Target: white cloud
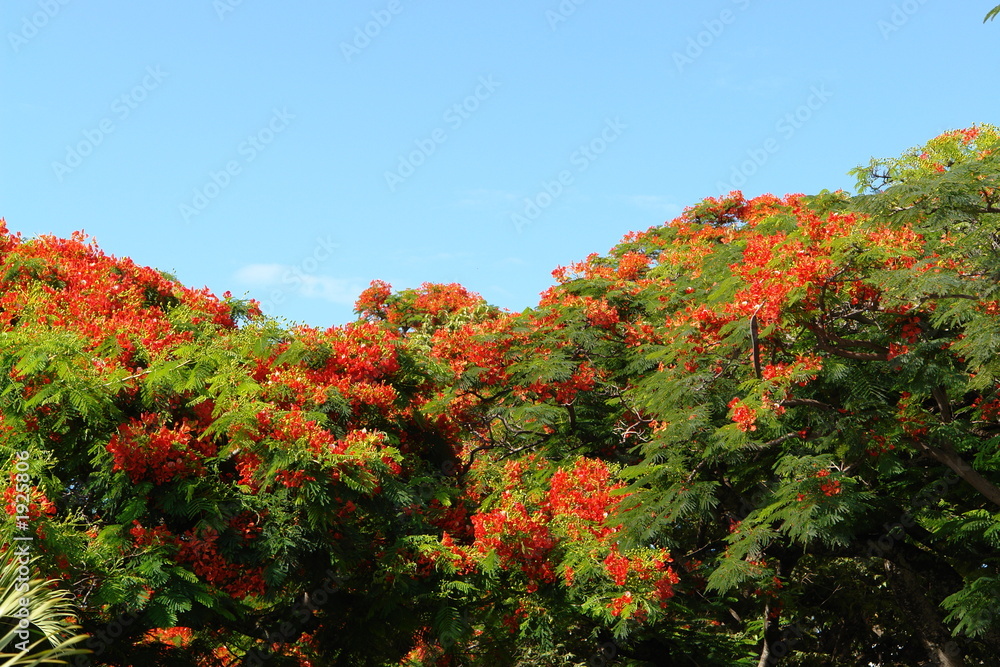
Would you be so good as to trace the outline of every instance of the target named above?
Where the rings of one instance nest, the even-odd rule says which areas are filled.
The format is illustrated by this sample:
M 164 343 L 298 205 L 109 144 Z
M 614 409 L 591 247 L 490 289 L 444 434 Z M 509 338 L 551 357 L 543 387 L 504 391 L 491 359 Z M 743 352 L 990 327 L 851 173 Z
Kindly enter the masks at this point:
M 352 280 L 339 279 L 323 275 L 313 276 L 305 275 L 302 280 L 301 287 L 296 291 L 306 298 L 313 298 L 339 304 L 353 305 L 360 294 L 367 286 Z
M 300 267 L 274 263 L 244 265 L 234 273 L 235 279 L 245 285 L 268 291 L 267 298 L 274 298 L 274 291 L 290 296 L 295 295 L 305 298 L 320 300 L 338 304 L 353 305 L 357 297 L 367 286 L 354 279 L 345 279 L 323 274 L 312 274 L 304 272 Z
M 244 284 L 256 286 L 269 286 L 273 285 L 281 280 L 281 276 L 292 268 L 285 265 L 279 264 L 251 264 L 242 267 L 236 271 L 235 278 Z

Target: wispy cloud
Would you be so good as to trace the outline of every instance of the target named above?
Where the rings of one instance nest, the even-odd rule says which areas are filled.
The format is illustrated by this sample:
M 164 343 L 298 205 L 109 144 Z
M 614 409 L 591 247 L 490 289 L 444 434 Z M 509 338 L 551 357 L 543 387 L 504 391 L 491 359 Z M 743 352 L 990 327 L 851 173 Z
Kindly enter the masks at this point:
M 251 264 L 242 267 L 236 271 L 235 278 L 242 283 L 247 285 L 264 287 L 273 285 L 280 281 L 282 274 L 291 268 L 285 265 L 279 264 Z
M 339 278 L 330 275 L 306 273 L 296 266 L 274 263 L 246 264 L 233 274 L 236 280 L 247 286 L 262 289 L 277 289 L 286 294 L 293 295 L 340 304 L 353 305 L 357 297 L 366 287 L 360 280 Z
M 307 298 L 319 299 L 338 304 L 353 305 L 360 294 L 367 286 L 353 280 L 340 279 L 327 276 L 305 276 L 303 282 L 300 293 Z

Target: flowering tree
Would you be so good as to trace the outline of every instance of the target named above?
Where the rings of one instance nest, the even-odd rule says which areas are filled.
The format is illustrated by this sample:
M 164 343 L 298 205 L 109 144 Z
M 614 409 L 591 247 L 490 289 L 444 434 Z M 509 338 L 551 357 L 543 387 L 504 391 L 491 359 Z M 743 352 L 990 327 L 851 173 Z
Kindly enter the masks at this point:
M 608 253 L 554 271 L 556 282 L 535 308 L 506 313 L 458 285 L 431 285 L 396 292 L 378 280 L 358 298 L 358 321 L 327 329 L 277 326 L 250 303 L 185 288 L 163 274 L 106 255 L 80 234 L 67 240 L 0 235 L 0 434 L 5 452 L 25 453 L 31 485 L 22 514 L 12 478 L 4 536 L 31 533 L 42 568 L 74 593 L 95 665 L 555 665 L 988 664 L 1000 642 L 994 610 L 998 596 L 1000 355 L 1000 261 L 1000 134 L 986 125 L 939 136 L 920 149 L 857 169 L 860 195 L 728 196 L 699 203 L 669 223 L 629 235 Z
M 965 664 L 963 655 L 986 661 L 999 644 L 992 609 L 996 603 L 995 519 L 1000 500 L 996 483 L 996 322 L 998 133 L 986 125 L 944 135 L 898 159 L 877 161 L 857 172 L 864 195 L 852 199 L 842 193 L 745 199 L 738 193 L 701 203 L 670 224 L 630 235 L 610 253 L 555 272 L 561 284 L 544 299 L 557 310 L 573 309 L 583 331 L 600 331 L 601 344 L 579 349 L 597 369 L 607 420 L 596 443 L 638 460 L 622 472 L 631 482 L 618 516 L 634 543 L 666 547 L 683 565 L 679 590 L 717 594 L 698 617 L 726 626 L 725 633 L 762 636 L 758 664 L 770 664 L 795 648 L 845 664 L 912 664 L 929 656 L 934 664 Z

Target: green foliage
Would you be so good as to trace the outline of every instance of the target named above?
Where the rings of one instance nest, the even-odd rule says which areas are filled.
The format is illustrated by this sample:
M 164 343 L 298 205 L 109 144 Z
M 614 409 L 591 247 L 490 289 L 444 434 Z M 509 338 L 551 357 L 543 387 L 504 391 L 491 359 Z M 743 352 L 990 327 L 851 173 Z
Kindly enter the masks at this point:
M 968 664 L 989 664 L 1000 645 L 1000 622 L 993 613 L 1000 589 L 1000 130 L 984 125 L 941 135 L 919 148 L 857 168 L 858 192 L 746 199 L 739 193 L 700 202 L 672 222 L 628 235 L 611 252 L 559 269 L 537 307 L 506 314 L 456 284 L 395 291 L 377 280 L 358 300 L 359 321 L 326 330 L 281 327 L 250 304 L 184 289 L 160 273 L 106 257 L 82 240 L 1 238 L 0 435 L 4 451 L 27 453 L 31 526 L 43 548 L 42 570 L 64 573 L 81 605 L 80 625 L 94 632 L 123 615 L 136 619 L 101 655 L 111 665 L 223 664 L 227 661 L 367 665 L 582 665 L 613 655 L 614 664 L 755 665 L 766 651 L 787 653 L 786 664 L 918 664 L 929 650 L 962 650 Z
M 80 627 L 71 621 L 75 611 L 68 591 L 58 589 L 55 582 L 23 574 L 23 569 L 31 570 L 34 559 L 8 557 L 0 570 L 0 620 L 0 631 L 0 667 L 33 667 L 37 665 L 64 664 L 67 657 L 89 652 L 73 646 L 87 639 L 87 635 L 77 634 Z

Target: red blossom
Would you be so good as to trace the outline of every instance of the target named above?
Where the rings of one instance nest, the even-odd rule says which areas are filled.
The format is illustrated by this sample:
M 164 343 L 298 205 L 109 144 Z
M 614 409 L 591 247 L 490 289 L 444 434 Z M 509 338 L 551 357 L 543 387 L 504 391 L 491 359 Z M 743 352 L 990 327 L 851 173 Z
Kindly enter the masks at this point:
M 756 431 L 756 411 L 747 406 L 737 397 L 732 399 L 728 405 L 730 409 L 732 419 L 739 427 L 743 431 Z

